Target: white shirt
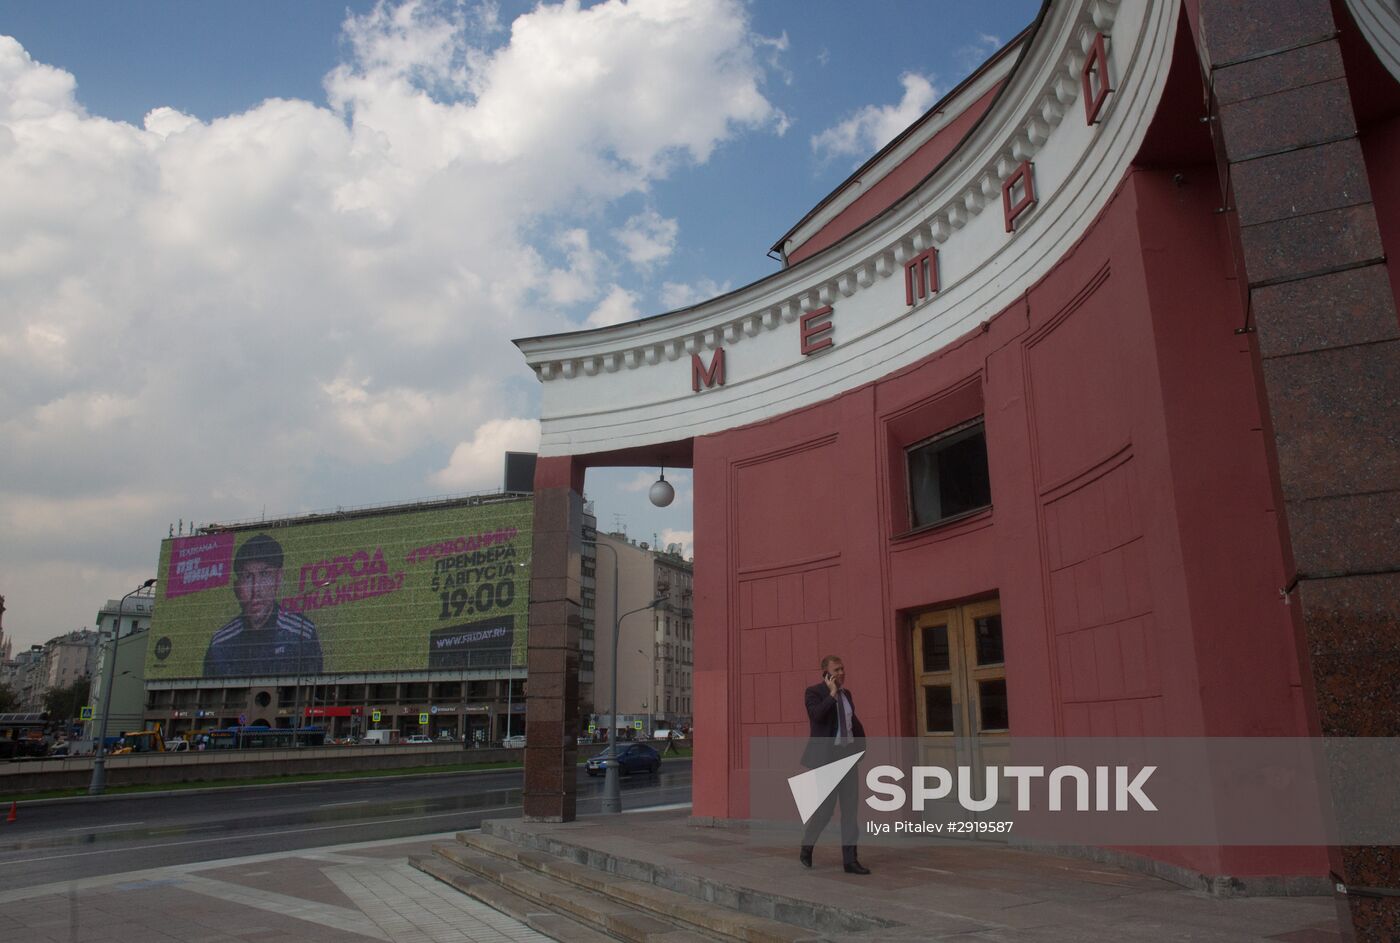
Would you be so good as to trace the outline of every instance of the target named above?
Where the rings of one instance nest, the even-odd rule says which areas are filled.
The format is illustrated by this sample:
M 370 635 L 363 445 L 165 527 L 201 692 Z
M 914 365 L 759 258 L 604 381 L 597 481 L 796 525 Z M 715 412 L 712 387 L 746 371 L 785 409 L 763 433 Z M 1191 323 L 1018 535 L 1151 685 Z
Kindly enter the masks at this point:
M 837 745 L 854 741 L 853 728 L 853 711 L 850 700 L 842 688 L 838 688 L 836 696 L 838 708 L 842 713 L 844 720 L 844 728 L 846 732 L 846 738 L 841 737 L 842 724 L 838 723 L 838 731 L 834 741 Z

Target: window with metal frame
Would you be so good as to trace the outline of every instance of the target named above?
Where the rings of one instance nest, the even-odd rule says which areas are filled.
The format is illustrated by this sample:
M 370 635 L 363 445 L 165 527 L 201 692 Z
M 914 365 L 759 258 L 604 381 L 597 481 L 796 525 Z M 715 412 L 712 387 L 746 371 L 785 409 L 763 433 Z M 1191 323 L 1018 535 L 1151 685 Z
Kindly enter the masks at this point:
M 927 526 L 965 515 L 990 506 L 991 499 L 984 420 L 980 417 L 908 447 L 906 453 L 910 523 L 915 528 Z

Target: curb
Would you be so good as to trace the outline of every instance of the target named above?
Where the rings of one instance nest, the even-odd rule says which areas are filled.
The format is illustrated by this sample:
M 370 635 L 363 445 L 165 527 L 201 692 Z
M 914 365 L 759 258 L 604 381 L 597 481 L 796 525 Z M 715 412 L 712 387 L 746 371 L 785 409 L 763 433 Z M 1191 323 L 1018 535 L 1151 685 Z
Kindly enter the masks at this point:
M 143 790 L 138 792 L 106 793 L 99 795 L 56 797 L 41 799 L 15 799 L 19 807 L 108 801 L 149 798 L 166 798 L 184 795 L 203 795 L 230 791 L 308 785 L 333 782 L 354 782 L 368 780 L 399 780 L 454 775 L 475 775 L 523 770 L 523 767 L 513 766 L 482 770 L 451 770 L 436 772 L 359 776 L 298 780 L 279 783 L 264 783 L 201 787 L 177 789 Z
M 470 770 L 450 770 L 431 772 L 309 779 L 275 783 L 214 786 L 178 789 L 145 790 L 138 792 L 108 793 L 95 796 L 90 795 L 34 799 L 12 798 L 20 809 L 32 806 L 39 806 L 149 798 L 166 798 L 187 795 L 202 795 L 241 790 L 285 787 L 337 782 L 354 782 L 368 780 L 400 780 L 454 775 L 461 776 L 471 776 L 507 772 L 515 770 L 523 771 L 523 764 L 519 766 L 508 766 L 492 769 Z M 690 760 L 690 757 L 676 757 L 675 761 Z

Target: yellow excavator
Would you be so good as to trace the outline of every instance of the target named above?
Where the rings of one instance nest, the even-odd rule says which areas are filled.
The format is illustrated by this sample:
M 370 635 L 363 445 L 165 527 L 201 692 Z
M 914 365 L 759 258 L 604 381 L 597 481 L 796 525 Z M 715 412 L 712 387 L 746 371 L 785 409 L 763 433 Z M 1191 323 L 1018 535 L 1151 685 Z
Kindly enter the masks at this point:
M 111 750 L 112 755 L 118 755 L 136 753 L 166 752 L 166 744 L 162 734 L 161 726 L 158 722 L 153 729 L 142 730 L 122 733 L 121 739 L 116 747 Z

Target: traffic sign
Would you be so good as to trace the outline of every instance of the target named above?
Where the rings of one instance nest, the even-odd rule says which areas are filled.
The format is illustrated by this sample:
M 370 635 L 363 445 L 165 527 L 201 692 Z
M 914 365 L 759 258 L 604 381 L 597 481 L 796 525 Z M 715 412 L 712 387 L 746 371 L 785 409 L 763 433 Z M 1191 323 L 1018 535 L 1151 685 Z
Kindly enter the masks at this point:
M 592 723 L 589 723 L 587 728 L 589 733 L 595 733 L 597 729 L 596 724 Z
M 80 719 L 85 721 L 94 719 L 95 714 L 93 706 L 84 706 L 80 708 Z
M 639 731 L 643 729 L 643 722 L 639 720 L 633 721 L 633 728 Z
M 380 722 L 382 718 L 382 711 L 377 709 L 376 709 L 371 712 L 372 721 L 376 723 Z
M 429 722 L 429 714 L 426 712 L 420 712 L 418 716 L 420 725 L 427 725 Z

